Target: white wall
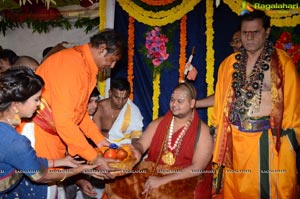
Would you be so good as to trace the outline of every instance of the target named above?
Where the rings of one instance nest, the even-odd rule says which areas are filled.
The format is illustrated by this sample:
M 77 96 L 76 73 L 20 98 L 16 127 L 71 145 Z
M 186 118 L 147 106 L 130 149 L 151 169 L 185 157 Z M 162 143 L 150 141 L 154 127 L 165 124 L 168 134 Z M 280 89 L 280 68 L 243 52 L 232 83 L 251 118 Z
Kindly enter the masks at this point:
M 72 43 L 79 44 L 87 43 L 92 35 L 93 35 L 99 31 L 95 30 L 86 34 L 83 29 L 77 29 L 67 30 L 59 28 L 51 28 L 49 32 L 40 34 L 36 32 L 32 34 L 32 29 L 29 29 L 25 26 L 24 29 L 20 28 L 13 30 L 8 30 L 5 36 L 0 32 L 0 44 L 3 48 L 7 48 L 11 49 L 16 52 L 17 55 L 25 55 L 32 56 L 40 62 L 42 59 L 42 52 L 46 47 L 53 46 L 60 42 L 65 41 Z

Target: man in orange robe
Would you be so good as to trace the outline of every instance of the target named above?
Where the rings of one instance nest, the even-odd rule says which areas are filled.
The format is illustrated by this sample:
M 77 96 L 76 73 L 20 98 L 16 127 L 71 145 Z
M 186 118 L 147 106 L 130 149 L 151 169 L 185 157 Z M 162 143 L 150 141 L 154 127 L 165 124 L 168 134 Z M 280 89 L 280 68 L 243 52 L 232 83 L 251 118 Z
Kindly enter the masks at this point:
M 110 183 L 106 184 L 107 198 L 148 198 L 157 198 L 172 199 L 176 198 L 185 199 L 200 198 L 207 199 L 211 199 L 212 172 L 210 169 L 210 163 L 212 155 L 213 141 L 207 125 L 201 121 L 195 108 L 196 94 L 196 90 L 190 83 L 181 83 L 175 88 L 170 100 L 170 110 L 166 115 L 151 122 L 139 140 L 133 143 L 136 152 L 135 155 L 139 161 L 142 155 L 148 150 L 148 157 L 138 165 L 130 176 L 125 176 Z
M 64 157 L 67 151 L 72 156 L 78 155 L 89 161 L 96 162 L 107 168 L 106 160 L 97 156 L 96 150 L 92 148 L 86 140 L 85 136 L 89 138 L 99 147 L 107 142 L 87 113 L 87 106 L 90 94 L 96 85 L 98 70 L 103 70 L 106 68 L 113 68 L 116 62 L 121 58 L 121 54 L 124 48 L 124 42 L 118 34 L 110 30 L 106 30 L 91 37 L 90 42 L 81 46 L 77 46 L 59 51 L 45 59 L 36 72 L 39 75 L 45 80 L 45 87 L 42 93 L 42 104 L 41 109 L 37 115 L 33 118 L 34 124 L 35 149 L 39 157 L 44 157 L 54 159 Z
M 219 69 L 215 97 L 213 116 L 213 124 L 216 129 L 216 139 L 213 162 L 225 166 L 224 170 L 223 189 L 225 199 L 244 198 L 275 198 L 286 199 L 297 198 L 296 157 L 295 150 L 299 147 L 300 129 L 300 108 L 298 104 L 300 100 L 300 94 L 298 90 L 300 83 L 299 75 L 290 57 L 283 51 L 275 48 L 267 39 L 270 33 L 270 18 L 262 11 L 256 10 L 241 16 L 241 36 L 243 47 L 240 52 L 232 54 L 223 61 Z

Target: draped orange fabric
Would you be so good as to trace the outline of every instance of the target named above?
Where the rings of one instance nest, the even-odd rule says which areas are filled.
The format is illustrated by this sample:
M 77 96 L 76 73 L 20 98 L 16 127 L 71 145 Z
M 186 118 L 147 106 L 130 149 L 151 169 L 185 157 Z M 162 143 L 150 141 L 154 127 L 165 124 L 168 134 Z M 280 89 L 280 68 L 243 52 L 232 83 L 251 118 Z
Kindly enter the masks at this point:
M 97 156 L 97 152 L 90 146 L 85 137 L 90 137 L 96 144 L 104 139 L 97 127 L 87 114 L 87 106 L 89 97 L 96 84 L 96 77 L 99 70 L 93 60 L 88 44 L 84 45 L 62 50 L 48 57 L 35 72 L 43 78 L 45 82 L 45 86 L 41 97 L 45 99 L 51 109 L 54 124 L 58 134 L 52 134 L 35 125 L 36 150 L 38 156 L 54 159 L 65 157 L 66 151 L 66 146 L 68 146 L 68 152 L 72 155 L 79 155 L 89 161 L 93 160 Z
M 278 108 L 274 99 L 278 97 L 280 89 L 272 88 L 272 111 L 271 116 L 279 113 L 283 115 L 281 125 L 280 147 L 277 151 L 276 142 L 276 134 L 273 136 L 271 129 L 264 132 L 247 133 L 239 131 L 235 126 L 231 125 L 227 122 L 227 117 L 230 110 L 226 105 L 230 102 L 232 94 L 231 84 L 233 69 L 232 65 L 235 61 L 235 54 L 231 55 L 223 61 L 219 69 L 218 76 L 218 80 L 216 88 L 214 109 L 212 117 L 214 126 L 217 128 L 217 135 L 213 159 L 213 162 L 225 165 L 224 174 L 224 198 L 263 198 L 263 196 L 284 199 L 297 198 L 297 189 L 295 148 L 299 146 L 300 134 L 300 108 L 298 104 L 300 100 L 300 92 L 296 90 L 300 87 L 300 79 L 295 67 L 291 59 L 284 51 L 276 49 L 279 64 L 276 70 L 272 64 L 273 60 L 271 60 L 271 71 L 278 70 L 282 73 L 283 91 L 283 110 Z M 272 77 L 271 84 L 276 85 L 279 80 L 280 74 L 277 79 Z

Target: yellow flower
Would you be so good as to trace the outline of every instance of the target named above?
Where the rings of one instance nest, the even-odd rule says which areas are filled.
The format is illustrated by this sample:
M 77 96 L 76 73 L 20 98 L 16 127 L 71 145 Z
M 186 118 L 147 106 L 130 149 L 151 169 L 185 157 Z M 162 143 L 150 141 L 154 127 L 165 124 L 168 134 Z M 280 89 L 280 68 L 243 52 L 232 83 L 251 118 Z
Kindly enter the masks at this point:
M 213 26 L 212 27 L 213 21 L 213 1 L 209 0 L 206 0 L 206 15 L 205 13 L 206 19 L 206 33 L 207 37 L 206 42 L 207 49 L 206 58 L 206 69 L 207 73 L 206 74 L 207 92 L 207 96 L 208 96 L 214 93 L 214 75 L 213 77 L 214 71 L 214 62 L 215 64 L 214 55 L 213 43 L 214 37 L 213 38 L 214 33 Z M 212 113 L 212 108 L 208 108 L 208 125 L 212 124 L 211 123 L 211 119 L 210 117 Z
M 194 7 L 202 0 L 182 0 L 182 2 L 178 5 L 168 10 L 164 10 L 156 12 L 146 10 L 133 2 L 135 1 L 129 0 L 117 0 L 122 8 L 123 9 L 131 16 L 135 18 L 137 20 L 145 24 L 152 26 L 163 26 L 169 23 L 173 23 L 173 22 L 182 18 L 185 14 L 194 9 Z

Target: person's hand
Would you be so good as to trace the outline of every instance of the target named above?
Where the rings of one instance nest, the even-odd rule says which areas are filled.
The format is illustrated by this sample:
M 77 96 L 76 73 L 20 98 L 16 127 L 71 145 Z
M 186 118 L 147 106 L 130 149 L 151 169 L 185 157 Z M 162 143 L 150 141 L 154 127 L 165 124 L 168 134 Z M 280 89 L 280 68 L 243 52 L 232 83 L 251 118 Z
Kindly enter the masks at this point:
M 100 148 L 103 146 L 109 146 L 110 143 L 105 139 L 103 140 L 97 144 L 97 147 Z
M 157 188 L 162 185 L 167 183 L 162 179 L 164 179 L 163 177 L 151 176 L 150 175 L 145 183 L 144 192 L 143 190 L 142 194 L 146 194 L 152 190 L 152 189 Z
M 64 163 L 65 161 L 65 166 L 72 167 L 78 167 L 80 165 L 85 163 L 87 161 L 81 160 L 77 160 L 73 158 L 78 158 L 80 157 L 78 156 L 72 157 L 68 155 L 64 158 L 63 159 Z
M 143 154 L 142 153 L 140 150 L 132 145 L 131 146 L 130 144 L 131 148 L 133 154 L 136 159 L 135 163 L 133 164 L 136 165 L 141 159 Z
M 61 159 L 53 160 L 53 165 L 51 166 L 56 167 L 77 167 L 86 162 L 83 160 L 76 160 L 70 156 L 68 154 L 66 157 Z
M 76 181 L 76 186 L 77 184 L 80 188 L 82 192 L 91 197 L 95 197 L 97 195 L 97 191 L 96 193 L 94 186 L 87 180 L 85 179 L 80 179 Z
M 98 165 L 83 164 L 77 167 L 78 168 L 82 169 L 83 173 L 86 174 L 92 174 L 95 170 L 97 166 Z
M 119 162 L 119 160 L 112 159 L 106 158 L 99 156 L 91 163 L 94 165 L 96 165 L 96 169 L 95 172 L 92 173 L 92 176 L 98 179 L 102 179 L 100 180 L 107 179 L 112 179 L 116 177 L 109 172 L 112 171 L 116 171 L 116 169 L 109 167 L 108 163 L 113 162 Z

